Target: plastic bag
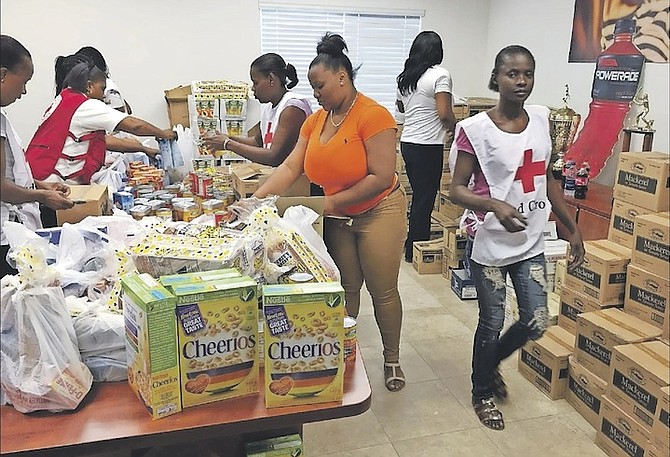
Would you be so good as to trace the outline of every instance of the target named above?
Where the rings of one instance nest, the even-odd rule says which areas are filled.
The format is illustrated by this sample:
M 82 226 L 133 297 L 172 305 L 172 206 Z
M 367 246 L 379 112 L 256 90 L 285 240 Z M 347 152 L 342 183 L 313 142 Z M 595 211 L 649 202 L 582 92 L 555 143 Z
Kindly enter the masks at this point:
M 177 159 L 176 164 L 173 159 L 174 168 L 168 170 L 169 181 L 173 183 L 183 181 L 189 172 L 193 171 L 193 159 L 199 155 L 197 145 L 190 128 L 185 128 L 181 125 L 177 125 L 174 129 L 177 133 L 176 147 L 178 148 L 181 157 Z
M 94 356 L 108 356 L 115 351 L 125 348 L 125 327 L 123 315 L 112 311 L 105 306 L 97 305 L 93 305 L 86 311 L 80 314 L 73 319 L 73 325 L 77 339 L 79 350 L 83 358 Z
M 124 349 L 115 351 L 108 356 L 102 356 L 84 357 L 83 361 L 92 373 L 95 382 L 110 382 L 126 380 L 128 371 L 125 348 Z
M 91 183 L 95 184 L 106 185 L 108 188 L 108 197 L 110 201 L 113 201 L 113 194 L 119 190 L 123 185 L 123 178 L 125 174 L 126 167 L 125 166 L 123 155 L 120 155 L 108 168 L 103 168 L 95 173 L 91 177 Z
M 21 289 L 14 277 L 6 276 L 2 281 L 0 304 L 0 354 L 2 365 L 0 373 L 0 382 L 10 403 L 19 411 L 25 413 L 41 410 L 58 411 L 75 409 L 89 391 L 93 380 L 91 372 L 81 360 L 73 325 L 65 304 L 65 298 L 61 289 L 56 287 L 44 287 Z

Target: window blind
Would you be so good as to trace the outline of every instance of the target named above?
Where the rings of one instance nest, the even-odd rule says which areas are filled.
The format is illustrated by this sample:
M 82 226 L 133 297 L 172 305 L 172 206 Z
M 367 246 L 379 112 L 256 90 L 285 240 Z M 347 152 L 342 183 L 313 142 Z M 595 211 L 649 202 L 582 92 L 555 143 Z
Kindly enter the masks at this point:
M 397 75 L 401 72 L 412 42 L 421 29 L 421 16 L 411 14 L 392 14 L 348 11 L 320 10 L 312 8 L 301 8 L 265 7 L 260 8 L 261 26 L 261 45 L 262 53 L 275 52 L 297 68 L 299 83 L 292 91 L 307 96 L 312 100 L 314 110 L 318 108 L 307 78 L 308 65 L 316 55 L 316 46 L 320 38 L 327 32 L 337 33 L 343 36 L 349 49 L 348 55 L 354 67 L 359 67 L 355 82 L 356 88 L 394 112 Z

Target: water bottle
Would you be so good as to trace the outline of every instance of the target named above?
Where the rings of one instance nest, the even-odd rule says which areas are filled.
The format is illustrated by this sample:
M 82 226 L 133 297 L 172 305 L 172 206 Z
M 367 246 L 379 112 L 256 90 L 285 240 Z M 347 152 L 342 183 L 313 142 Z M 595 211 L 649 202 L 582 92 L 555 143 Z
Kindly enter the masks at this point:
M 634 19 L 621 19 L 615 23 L 614 43 L 602 52 L 597 60 L 592 89 L 592 100 L 589 106 L 589 113 L 578 137 L 566 154 L 566 160 L 571 159 L 579 163 L 588 160 L 592 167 L 592 176 L 597 176 L 603 169 L 607 160 L 611 156 L 613 147 L 617 142 L 632 100 L 637 91 L 645 58 L 632 41 L 636 26 Z
M 575 188 L 574 199 L 585 199 L 588 188 L 589 176 L 589 166 L 588 162 L 584 162 L 578 171 L 576 175 L 575 182 Z
M 568 160 L 566 163 L 566 169 L 567 167 L 565 178 L 564 195 L 568 197 L 574 197 L 575 195 L 576 169 L 576 164 L 574 160 Z

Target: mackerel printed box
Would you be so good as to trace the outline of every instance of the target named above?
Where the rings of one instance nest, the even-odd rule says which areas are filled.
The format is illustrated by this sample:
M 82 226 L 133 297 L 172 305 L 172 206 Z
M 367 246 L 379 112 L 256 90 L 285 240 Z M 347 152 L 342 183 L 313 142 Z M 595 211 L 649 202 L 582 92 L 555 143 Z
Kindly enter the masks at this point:
M 670 326 L 670 309 L 668 306 L 668 299 L 670 296 L 670 281 L 666 278 L 657 275 L 643 269 L 631 263 L 628 267 L 627 275 L 626 292 L 624 304 L 624 311 L 642 320 L 667 331 L 668 326 Z
M 568 369 L 568 358 L 574 347 L 574 336 L 561 327 L 553 326 L 548 328 L 540 339 L 526 343 L 519 352 L 518 371 L 552 400 L 563 398 L 567 387 Z
M 285 284 L 263 286 L 264 340 L 265 404 L 267 408 L 340 401 L 343 397 L 344 365 L 343 361 L 344 319 L 344 290 L 338 282 L 323 283 Z
M 612 210 L 607 240 L 614 242 L 631 249 L 634 247 L 633 236 L 635 224 L 635 218 L 638 216 L 654 212 L 654 211 L 619 200 L 614 200 Z
M 631 417 L 619 409 L 606 395 L 602 401 L 600 423 L 597 431 L 595 443 L 599 447 L 605 452 L 608 457 L 649 457 L 648 449 L 651 445 L 649 441 L 650 439 L 650 434 L 648 430 Z
M 661 330 L 616 308 L 610 308 L 602 310 L 585 313 L 577 315 L 577 338 L 575 344 L 575 357 L 578 362 L 594 374 L 603 379 L 610 379 L 611 360 L 614 346 L 651 340 L 661 335 Z
M 566 286 L 590 297 L 602 304 L 613 305 L 623 304 L 626 278 L 626 267 L 630 261 L 631 255 L 630 249 L 624 248 L 608 240 L 584 241 L 585 254 L 584 263 L 575 269 L 568 271 L 565 282 Z
M 613 352 L 612 368 L 608 393 L 607 395 L 622 411 L 631 416 L 650 431 L 657 420 L 662 393 L 661 389 L 670 385 L 670 350 L 667 345 L 660 341 L 651 341 L 635 344 L 616 346 Z
M 620 152 L 613 191 L 614 198 L 658 212 L 667 211 L 670 207 L 670 157 L 667 153 L 659 152 Z
M 558 319 L 558 325 L 565 329 L 571 333 L 576 335 L 576 321 L 578 314 L 588 312 L 595 311 L 614 306 L 612 305 L 602 305 L 595 300 L 574 290 L 564 286 L 561 292 Z
M 657 412 L 656 419 L 652 428 L 652 440 L 655 446 L 660 450 L 666 450 L 662 455 L 666 456 L 670 454 L 670 386 L 661 387 L 661 395 L 659 399 L 659 404 L 657 408 Z
M 608 386 L 607 382 L 592 373 L 580 364 L 572 356 L 569 358 L 568 389 L 566 392 L 565 399 L 580 415 L 596 429 L 598 429 L 599 425 L 602 397 L 606 394 Z
M 636 217 L 635 221 L 634 240 L 634 245 L 632 253 L 632 263 L 649 271 L 654 272 L 666 278 L 670 278 L 670 213 L 665 213 L 649 214 Z

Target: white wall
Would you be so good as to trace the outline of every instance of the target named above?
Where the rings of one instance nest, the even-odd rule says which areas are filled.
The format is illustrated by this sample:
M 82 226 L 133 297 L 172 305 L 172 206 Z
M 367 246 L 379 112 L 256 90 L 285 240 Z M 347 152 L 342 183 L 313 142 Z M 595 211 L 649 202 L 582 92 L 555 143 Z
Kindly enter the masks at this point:
M 56 56 L 72 53 L 84 45 L 96 46 L 106 58 L 114 79 L 132 106 L 135 115 L 165 128 L 168 122 L 162 90 L 197 79 L 222 78 L 248 80 L 248 65 L 260 52 L 260 20 L 257 0 L 200 0 L 193 2 L 170 0 L 115 0 L 111 2 L 93 2 L 89 0 L 1 0 L 0 29 L 23 43 L 32 53 L 36 71 L 25 98 L 9 107 L 10 118 L 25 142 L 33 135 L 42 114 L 53 98 L 53 64 Z M 594 64 L 567 63 L 574 5 L 573 1 L 467 0 L 436 1 L 430 0 L 291 0 L 290 4 L 373 10 L 425 10 L 423 30 L 436 30 L 443 39 L 445 51 L 444 66 L 452 72 L 455 95 L 496 97 L 486 88 L 495 55 L 504 46 L 514 43 L 525 45 L 534 53 L 537 61 L 537 83 L 530 102 L 560 107 L 566 82 L 571 88 L 571 106 L 585 118 L 588 112 Z M 651 108 L 649 118 L 654 119 L 657 130 L 654 141 L 654 150 L 668 151 L 668 102 L 669 64 L 646 64 L 644 90 L 649 93 Z M 599 178 L 602 183 L 612 184 L 616 155 Z M 282 5 L 288 3 L 277 0 L 264 0 Z
M 257 0 L 208 0 L 188 1 L 166 0 L 120 0 L 97 2 L 89 0 L 1 0 L 0 28 L 3 34 L 14 36 L 27 47 L 33 56 L 35 74 L 28 86 L 28 93 L 23 99 L 7 108 L 11 120 L 25 144 L 30 140 L 44 111 L 54 97 L 54 61 L 57 56 L 71 54 L 84 45 L 95 46 L 105 57 L 113 78 L 133 108 L 133 114 L 159 126 L 167 127 L 168 123 L 163 90 L 198 79 L 222 78 L 248 80 L 249 63 L 260 54 L 260 18 Z M 442 36 L 445 47 L 444 65 L 452 72 L 456 95 L 485 95 L 485 83 L 480 81 L 484 69 L 481 62 L 472 56 L 485 54 L 489 0 L 458 0 L 447 2 L 428 0 L 364 0 L 330 0 L 310 1 L 292 0 L 292 4 L 314 5 L 356 9 L 362 6 L 368 10 L 425 10 L 423 30 L 435 30 Z
M 511 44 L 520 44 L 529 48 L 536 58 L 536 79 L 534 91 L 529 102 L 558 107 L 562 105 L 565 84 L 569 84 L 571 96 L 569 105 L 582 115 L 582 124 L 588 113 L 588 108 L 595 64 L 591 63 L 568 63 L 568 58 L 574 9 L 574 1 L 545 1 L 497 0 L 490 3 L 486 61 L 489 62 L 489 72 L 492 67 L 496 53 L 505 46 Z M 669 101 L 669 85 L 670 65 L 646 63 L 644 70 L 643 90 L 649 94 L 650 104 L 649 119 L 654 119 L 655 132 L 653 150 L 668 152 Z M 608 186 L 613 184 L 618 153 L 621 149 L 620 143 L 614 147 L 615 153 L 609 161 L 597 181 Z M 636 136 L 630 150 L 641 150 L 641 139 Z

